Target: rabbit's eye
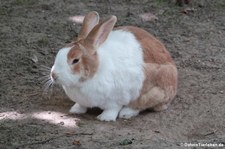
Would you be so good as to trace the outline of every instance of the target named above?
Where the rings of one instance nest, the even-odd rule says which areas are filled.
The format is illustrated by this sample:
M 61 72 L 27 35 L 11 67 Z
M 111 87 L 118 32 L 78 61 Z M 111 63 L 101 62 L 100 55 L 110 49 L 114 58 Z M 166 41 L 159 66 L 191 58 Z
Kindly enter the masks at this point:
M 77 64 L 75 63 L 79 62 L 79 59 L 74 59 L 72 62 L 72 64 Z

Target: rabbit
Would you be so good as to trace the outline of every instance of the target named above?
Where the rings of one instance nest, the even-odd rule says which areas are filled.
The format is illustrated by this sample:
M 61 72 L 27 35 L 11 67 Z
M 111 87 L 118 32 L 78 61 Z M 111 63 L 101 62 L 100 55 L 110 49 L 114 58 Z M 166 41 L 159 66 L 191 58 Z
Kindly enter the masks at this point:
M 131 26 L 125 26 L 114 28 L 114 26 L 117 21 L 117 16 L 112 16 L 99 24 L 99 16 L 97 12 L 93 11 L 88 13 L 85 17 L 80 31 L 77 38 L 58 52 L 55 59 L 54 65 L 52 66 L 50 76 L 53 82 L 61 85 L 69 98 L 76 103 L 70 108 L 70 113 L 81 114 L 86 113 L 88 108 L 97 107 L 104 111 L 96 118 L 102 121 L 116 121 L 117 117 L 128 119 L 137 115 L 142 111 L 148 109 L 152 109 L 156 111 L 161 111 L 166 109 L 176 95 L 177 89 L 177 69 L 175 64 L 169 53 L 161 42 L 146 31 L 140 28 Z

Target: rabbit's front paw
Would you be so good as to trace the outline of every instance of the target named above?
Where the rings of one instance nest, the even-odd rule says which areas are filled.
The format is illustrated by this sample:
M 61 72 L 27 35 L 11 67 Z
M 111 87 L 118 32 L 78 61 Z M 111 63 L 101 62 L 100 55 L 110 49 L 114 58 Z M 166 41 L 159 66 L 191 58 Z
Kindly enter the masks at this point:
M 69 112 L 72 113 L 77 114 L 81 114 L 86 113 L 87 109 L 87 108 L 82 106 L 77 103 L 75 103 L 71 108 Z
M 104 110 L 97 118 L 98 120 L 103 121 L 116 121 L 116 119 L 120 109 L 107 109 L 109 110 Z

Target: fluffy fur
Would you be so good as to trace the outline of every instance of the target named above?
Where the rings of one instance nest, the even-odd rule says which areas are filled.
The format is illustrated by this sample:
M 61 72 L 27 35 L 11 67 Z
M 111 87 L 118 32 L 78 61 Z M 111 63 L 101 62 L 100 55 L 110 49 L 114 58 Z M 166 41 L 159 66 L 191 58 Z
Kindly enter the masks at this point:
M 148 108 L 153 108 L 157 111 L 165 109 L 175 95 L 176 93 L 177 70 L 169 54 L 160 42 L 146 32 L 137 28 L 132 28 L 126 27 L 111 31 L 116 21 L 116 17 L 112 17 L 108 20 L 98 24 L 98 16 L 97 12 L 91 12 L 85 17 L 84 26 L 81 30 L 80 36 L 68 47 L 61 49 L 58 53 L 51 72 L 52 80 L 62 85 L 66 93 L 70 99 L 77 103 L 70 109 L 70 112 L 79 114 L 87 112 L 87 108 L 96 107 L 103 109 L 103 113 L 98 116 L 98 120 L 111 121 L 115 121 L 118 115 L 122 118 L 129 118 L 138 115 L 139 112 Z M 159 59 L 160 63 L 153 59 Z M 163 57 L 167 58 L 164 62 Z M 162 52 L 161 54 L 157 54 L 157 52 Z

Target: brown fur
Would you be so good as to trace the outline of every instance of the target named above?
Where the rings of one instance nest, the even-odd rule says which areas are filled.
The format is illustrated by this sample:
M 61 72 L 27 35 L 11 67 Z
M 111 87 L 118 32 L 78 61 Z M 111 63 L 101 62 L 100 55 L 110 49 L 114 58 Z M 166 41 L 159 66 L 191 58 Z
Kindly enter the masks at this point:
M 94 49 L 98 48 L 107 38 L 109 34 L 112 30 L 117 20 L 118 19 L 114 16 L 112 16 L 106 21 L 102 22 L 95 26 L 91 32 L 89 33 L 86 39 L 87 43 L 92 45 Z
M 93 50 L 93 45 L 92 45 L 86 41 L 86 39 L 88 35 L 91 31 L 99 22 L 99 17 L 97 12 L 94 11 L 89 13 L 85 16 L 83 24 L 77 38 L 71 43 L 67 45 L 69 46 L 67 47 L 72 47 L 67 56 L 67 61 L 71 68 L 72 72 L 82 75 L 80 81 L 84 81 L 94 76 L 94 75 L 97 70 L 99 61 L 94 49 Z M 75 64 L 71 64 L 74 59 L 79 59 L 79 62 Z
M 84 39 L 88 36 L 88 35 L 91 30 L 99 23 L 99 17 L 97 12 L 93 11 L 89 13 L 85 16 L 83 23 L 83 24 L 80 31 L 78 35 L 78 38 L 75 40 Z
M 142 29 L 136 27 L 130 26 L 126 26 L 122 27 L 118 27 L 118 29 L 120 29 L 132 32 L 135 36 L 137 40 L 141 43 L 141 45 L 144 50 L 144 59 L 145 63 L 154 63 L 158 64 L 173 63 L 173 61 L 169 53 L 166 49 L 164 45 L 158 40 L 146 31 Z
M 82 76 L 81 80 L 79 81 L 84 81 L 88 79 L 89 78 L 93 77 L 95 73 L 97 70 L 99 62 L 97 55 L 95 52 L 88 52 L 91 51 L 95 51 L 92 49 L 90 49 L 91 46 L 87 44 L 85 44 L 83 40 L 76 41 L 78 42 L 73 43 L 73 47 L 69 52 L 67 56 L 68 62 L 68 63 L 71 67 L 71 70 L 75 73 L 81 74 Z M 79 62 L 75 64 L 72 64 L 72 61 L 75 59 L 79 59 Z
M 121 27 L 117 28 L 120 29 L 132 32 L 140 43 L 143 50 L 144 61 L 145 63 L 143 67 L 145 72 L 145 78 L 143 86 L 140 97 L 132 102 L 128 105 L 133 108 L 143 110 L 148 108 L 152 108 L 156 111 L 160 111 L 166 109 L 168 105 L 174 97 L 176 93 L 177 87 L 177 70 L 175 65 L 169 53 L 161 42 L 155 38 L 147 32 L 139 28 L 135 27 L 128 26 L 126 27 Z
M 92 77 L 93 77 L 96 72 L 99 65 L 99 61 L 98 56 L 96 50 L 107 38 L 113 27 L 116 21 L 117 20 L 115 16 L 113 16 L 107 20 L 103 22 L 98 24 L 99 20 L 99 17 L 97 12 L 91 12 L 87 14 L 87 15 L 84 19 L 83 25 L 77 39 L 76 39 L 70 44 L 68 45 L 73 46 L 71 50 L 69 52 L 67 56 L 67 61 L 70 66 L 72 71 L 81 75 L 82 76 L 80 80 L 80 81 L 84 81 Z M 79 59 L 79 63 L 73 64 L 72 63 L 74 59 Z

